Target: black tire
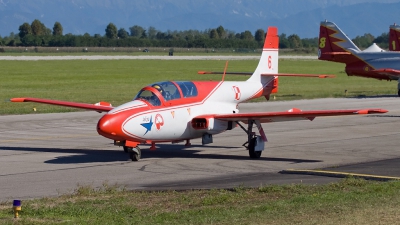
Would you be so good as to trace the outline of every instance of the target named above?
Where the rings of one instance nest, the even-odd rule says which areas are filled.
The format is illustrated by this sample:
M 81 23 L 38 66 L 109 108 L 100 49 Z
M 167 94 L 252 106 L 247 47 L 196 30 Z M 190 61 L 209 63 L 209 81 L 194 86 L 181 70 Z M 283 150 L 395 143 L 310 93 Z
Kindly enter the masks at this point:
M 400 98 L 400 88 L 398 91 L 398 95 Z
M 131 147 L 123 146 L 123 149 L 125 153 L 131 152 L 133 148 Z
M 133 151 L 132 150 L 129 154 L 131 160 L 134 161 L 139 161 L 141 157 L 141 149 L 138 147 L 136 147 L 137 152 Z
M 249 154 L 250 158 L 255 159 L 256 159 L 260 158 L 262 151 L 255 151 L 255 149 L 257 138 L 255 137 L 251 139 L 248 147 Z

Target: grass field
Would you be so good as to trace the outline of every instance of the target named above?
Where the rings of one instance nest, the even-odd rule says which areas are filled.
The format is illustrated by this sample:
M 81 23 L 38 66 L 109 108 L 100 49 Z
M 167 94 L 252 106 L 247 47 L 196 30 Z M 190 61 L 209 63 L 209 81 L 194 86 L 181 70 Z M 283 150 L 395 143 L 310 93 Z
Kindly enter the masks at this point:
M 164 80 L 221 80 L 221 75 L 198 75 L 196 71 L 201 70 L 223 71 L 225 62 L 217 60 L 75 60 L 55 61 L 1 61 L 0 81 L 0 115 L 76 111 L 76 109 L 32 103 L 12 103 L 7 100 L 14 97 L 28 97 L 45 98 L 90 103 L 95 103 L 101 101 L 107 101 L 116 106 L 131 100 L 142 87 L 153 82 Z M 275 94 L 276 100 L 286 100 L 337 97 L 345 97 L 345 90 L 347 90 L 347 96 L 363 96 L 397 94 L 397 83 L 357 77 L 348 77 L 344 72 L 344 68 L 342 64 L 312 60 L 292 60 L 287 59 L 279 61 L 279 72 L 287 73 L 337 74 L 337 78 L 331 79 L 305 78 L 297 78 L 279 77 L 279 92 Z M 233 60 L 229 62 L 228 71 L 253 71 L 258 64 L 258 60 Z M 248 77 L 240 76 L 227 76 L 227 80 L 244 80 Z M 263 97 L 256 101 L 266 101 Z M 33 111 L 34 106 L 38 111 Z
M 77 188 L 74 193 L 62 195 L 56 198 L 50 198 L 22 201 L 22 211 L 18 220 L 13 219 L 12 203 L 0 203 L 0 224 L 7 224 L 279 224 L 342 224 L 399 224 L 400 214 L 400 182 L 388 182 L 382 183 L 350 178 L 346 178 L 340 182 L 324 185 L 271 185 L 254 188 L 237 187 L 232 190 L 196 190 L 181 192 L 170 191 L 162 192 L 149 192 L 127 191 L 120 187 L 106 184 L 100 190 L 82 186 Z

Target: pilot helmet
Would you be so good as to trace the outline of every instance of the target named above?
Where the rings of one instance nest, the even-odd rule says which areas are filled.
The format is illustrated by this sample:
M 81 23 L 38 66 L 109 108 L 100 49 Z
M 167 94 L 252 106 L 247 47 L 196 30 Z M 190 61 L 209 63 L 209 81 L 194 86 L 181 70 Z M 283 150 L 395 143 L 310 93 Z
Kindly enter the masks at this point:
M 162 93 L 162 89 L 158 84 L 156 84 L 152 86 L 154 87 L 152 88 L 158 89 L 156 90 L 160 92 L 161 93 Z
M 156 89 L 161 93 L 162 93 L 162 88 L 157 84 L 153 85 L 152 87 Z

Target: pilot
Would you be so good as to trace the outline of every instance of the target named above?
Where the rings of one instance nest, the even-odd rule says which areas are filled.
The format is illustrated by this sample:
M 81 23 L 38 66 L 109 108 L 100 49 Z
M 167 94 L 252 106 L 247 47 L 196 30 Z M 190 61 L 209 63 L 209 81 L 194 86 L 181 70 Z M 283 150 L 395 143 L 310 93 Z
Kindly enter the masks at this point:
M 156 89 L 161 93 L 159 94 L 163 94 L 163 91 L 161 87 L 157 84 L 156 84 L 152 86 L 152 87 Z
M 163 99 L 170 100 L 171 97 L 168 91 L 165 91 L 157 84 L 153 85 L 152 87 L 158 90 L 160 94 L 165 98 Z

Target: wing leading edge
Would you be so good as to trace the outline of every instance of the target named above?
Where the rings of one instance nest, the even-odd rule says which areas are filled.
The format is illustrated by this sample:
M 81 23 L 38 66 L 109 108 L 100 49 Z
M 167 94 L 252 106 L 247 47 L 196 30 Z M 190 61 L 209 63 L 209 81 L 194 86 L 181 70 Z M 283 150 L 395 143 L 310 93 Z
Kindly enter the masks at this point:
M 329 116 L 357 115 L 368 114 L 372 114 L 385 113 L 389 111 L 382 109 L 361 109 L 339 110 L 329 110 L 307 111 L 302 111 L 295 108 L 288 111 L 278 112 L 269 112 L 247 113 L 228 114 L 224 114 L 206 115 L 198 116 L 195 118 L 212 117 L 215 119 L 226 121 L 240 121 L 246 123 L 250 120 L 258 120 L 262 123 L 273 122 L 279 122 L 301 120 L 312 120 L 316 117 Z
M 80 103 L 64 101 L 52 100 L 48 99 L 32 98 L 13 98 L 9 100 L 12 102 L 34 102 L 46 104 L 56 105 L 70 107 L 83 109 L 96 111 L 101 112 L 107 112 L 113 109 L 113 108 L 110 103 L 105 102 L 101 102 L 94 104 Z

